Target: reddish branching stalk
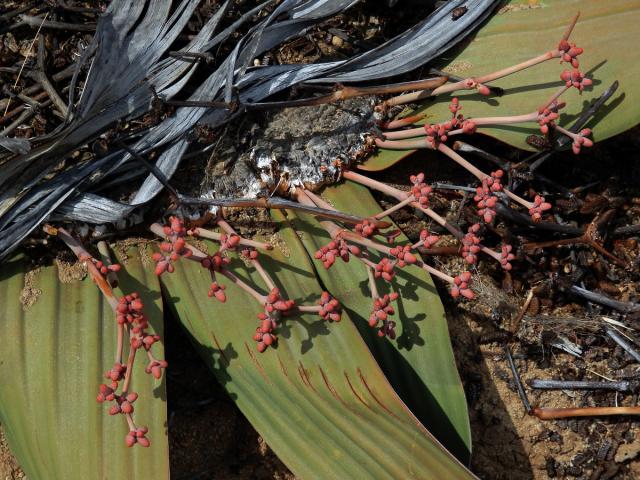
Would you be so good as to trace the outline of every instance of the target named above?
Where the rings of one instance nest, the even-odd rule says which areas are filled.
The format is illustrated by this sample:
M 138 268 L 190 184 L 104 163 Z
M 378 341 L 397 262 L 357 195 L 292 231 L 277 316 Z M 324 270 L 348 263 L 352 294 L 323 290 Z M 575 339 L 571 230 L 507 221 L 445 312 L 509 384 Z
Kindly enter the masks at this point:
M 476 125 L 472 123 L 469 128 L 469 121 L 463 119 L 462 115 L 456 115 L 460 109 L 457 99 L 453 99 L 450 108 L 454 116 L 452 121 L 437 125 L 430 125 L 425 129 L 426 135 L 425 139 L 411 140 L 384 140 L 376 139 L 376 144 L 382 148 L 400 149 L 425 148 L 440 151 L 463 168 L 475 176 L 481 183 L 479 189 L 484 190 L 488 181 L 493 182 L 496 176 L 502 177 L 503 173 L 499 170 L 490 174 L 486 174 L 444 143 L 452 132 L 465 132 L 469 133 L 475 131 Z M 501 186 L 495 192 L 499 191 L 515 202 L 521 205 L 528 210 L 534 221 L 541 220 L 543 212 L 552 207 L 541 197 L 537 198 L 530 202 Z M 543 130 L 548 131 L 549 126 L 555 126 L 553 121 L 558 115 L 553 111 L 546 110 L 541 113 L 537 113 L 521 117 L 518 121 L 524 118 L 531 120 L 537 120 Z M 578 134 L 574 134 L 561 128 L 574 140 L 574 151 L 579 150 L 582 145 L 591 147 L 592 143 L 586 136 L 591 133 L 587 128 Z M 481 216 L 489 223 L 493 220 L 494 214 L 486 216 L 482 212 Z M 491 120 L 487 118 L 478 120 L 485 124 Z M 460 125 L 464 125 L 460 129 L 452 130 Z M 486 207 L 479 207 L 482 211 Z M 499 117 L 503 120 L 507 117 Z
M 161 378 L 163 370 L 167 368 L 167 362 L 154 357 L 151 351 L 153 345 L 160 340 L 160 336 L 148 333 L 148 321 L 143 311 L 144 306 L 138 293 L 132 293 L 117 299 L 107 278 L 111 276 L 111 283 L 117 283 L 116 273 L 120 270 L 120 265 L 112 263 L 106 245 L 99 246 L 101 254 L 108 259 L 104 262 L 94 259 L 79 242 L 63 228 L 59 228 L 56 235 L 74 252 L 78 259 L 86 265 L 89 274 L 113 309 L 117 323 L 117 343 L 114 366 L 104 374 L 109 383 L 100 385 L 97 399 L 99 403 L 109 402 L 112 404 L 109 410 L 110 415 L 123 414 L 130 429 L 124 441 L 130 447 L 137 444 L 147 448 L 151 443 L 146 436 L 148 432 L 147 427 L 137 426 L 133 420 L 134 404 L 138 397 L 138 393 L 129 391 L 137 351 L 142 348 L 146 351 L 149 362 L 145 370 L 157 379 Z M 125 336 L 127 335 L 129 347 L 126 364 L 123 364 Z
M 444 123 L 427 125 L 423 127 L 393 132 L 385 132 L 386 140 L 376 139 L 376 143 L 380 148 L 395 149 L 427 149 L 438 150 L 475 176 L 481 183 L 479 188 L 478 195 L 482 196 L 480 190 L 486 190 L 486 181 L 494 182 L 490 177 L 503 176 L 501 171 L 493 172 L 489 175 L 477 168 L 458 153 L 445 144 L 450 137 L 462 133 L 475 133 L 479 126 L 490 125 L 504 125 L 523 122 L 538 122 L 542 134 L 550 134 L 550 128 L 572 139 L 572 147 L 575 154 L 579 153 L 582 147 L 590 147 L 594 144 L 588 137 L 592 132 L 588 129 L 584 129 L 578 133 L 571 132 L 554 123 L 559 117 L 558 110 L 565 105 L 556 102 L 558 96 L 567 89 L 564 87 L 537 111 L 529 114 L 511 117 L 489 117 L 473 119 L 466 119 L 459 113 L 461 109 L 457 98 L 453 99 L 449 108 L 452 113 L 452 119 Z M 551 208 L 544 198 L 537 196 L 533 202 L 526 200 L 500 185 L 500 189 L 495 189 L 491 196 L 495 197 L 494 193 L 499 192 L 528 210 L 533 220 L 537 221 L 541 220 L 543 212 Z M 487 223 L 491 222 L 495 213 L 490 205 L 488 215 L 480 214 Z M 491 203 L 496 203 L 497 198 L 484 198 Z M 424 136 L 421 138 L 404 140 L 418 135 Z M 484 207 L 479 207 L 484 212 L 488 211 Z
M 188 230 L 189 235 L 213 240 L 220 242 L 223 234 L 199 227 Z M 264 250 L 272 250 L 273 246 L 267 243 L 259 242 L 241 237 L 239 245 L 247 247 L 259 249 Z
M 540 55 L 515 65 L 481 76 L 468 78 L 455 82 L 445 84 L 434 89 L 424 90 L 393 97 L 382 104 L 382 109 L 385 110 L 392 106 L 416 102 L 423 99 L 462 90 L 475 90 L 484 95 L 490 95 L 490 90 L 486 85 L 497 80 L 550 60 L 558 58 L 562 61 L 570 63 L 576 70 L 579 65 L 578 56 L 583 53 L 582 49 L 567 42 L 579 17 L 579 13 L 574 17 L 564 33 L 557 47 Z
M 160 247 L 162 251 L 176 253 L 169 261 L 174 262 L 180 258 L 186 258 L 199 263 L 211 273 L 212 281 L 208 295 L 226 303 L 227 297 L 226 287 L 216 281 L 216 273 L 221 274 L 247 293 L 261 305 L 262 311 L 257 314 L 259 324 L 253 336 L 259 352 L 264 352 L 268 347 L 277 345 L 276 330 L 282 317 L 296 313 L 314 313 L 327 321 L 339 321 L 341 314 L 340 304 L 327 292 L 322 292 L 317 305 L 311 306 L 297 305 L 294 300 L 284 298 L 275 281 L 260 263 L 257 249 L 272 250 L 272 245 L 244 239 L 222 218 L 215 220 L 224 233 L 213 232 L 201 228 L 188 231 L 190 233 L 219 242 L 220 248 L 212 256 L 187 243 L 184 237 L 187 232 L 181 219 L 177 217 L 171 217 L 168 226 L 153 224 L 150 228 L 152 232 L 166 240 Z M 234 252 L 255 268 L 267 288 L 268 293 L 264 294 L 240 279 L 230 271 L 232 267 L 228 254 Z M 154 254 L 154 260 L 160 265 L 167 261 L 165 253 Z M 174 270 L 160 266 L 156 270 L 156 274 L 170 273 Z
M 486 75 L 444 85 L 428 91 L 416 92 L 392 98 L 383 103 L 381 110 L 385 111 L 388 106 L 404 103 L 461 89 L 475 89 L 484 94 L 490 94 L 485 84 L 553 58 L 560 58 L 562 62 L 570 63 L 573 69 L 561 71 L 560 80 L 565 84 L 535 111 L 521 115 L 496 117 L 466 118 L 460 113 L 461 107 L 457 98 L 453 98 L 449 108 L 452 114 L 451 119 L 435 124 L 427 124 L 421 127 L 383 132 L 385 139 L 376 139 L 376 145 L 381 148 L 390 149 L 433 149 L 441 152 L 478 178 L 483 184 L 488 175 L 483 172 L 446 145 L 446 141 L 454 135 L 475 133 L 478 128 L 530 122 L 537 122 L 543 135 L 551 136 L 551 131 L 571 138 L 573 152 L 578 154 L 583 147 L 592 147 L 593 141 L 587 137 L 592 133 L 586 128 L 577 133 L 573 133 L 555 123 L 559 118 L 558 110 L 565 105 L 559 102 L 560 96 L 570 88 L 575 88 L 581 92 L 594 83 L 578 70 L 579 64 L 578 57 L 584 50 L 567 41 L 580 15 L 576 15 L 566 30 L 556 49 L 517 65 Z M 506 188 L 500 188 L 501 192 L 514 202 L 519 204 L 528 210 L 534 221 L 540 221 L 543 212 L 552 207 L 541 197 L 536 197 L 533 202 L 527 201 Z M 382 127 L 388 129 L 401 128 L 421 119 L 420 114 L 400 120 L 383 123 Z M 490 206 L 488 215 L 482 214 L 488 224 L 493 218 L 493 210 Z M 497 200 L 486 198 L 491 204 Z M 487 211 L 484 206 L 479 210 Z
M 451 285 L 451 292 L 453 296 L 457 296 L 463 291 L 463 295 L 468 298 L 473 298 L 473 293 L 468 287 L 471 277 L 466 271 L 463 275 L 466 280 L 462 281 L 460 277 L 453 277 L 426 264 L 411 252 L 413 246 L 409 245 L 389 247 L 355 232 L 347 230 L 328 220 L 323 220 L 319 222 L 332 238 L 331 242 L 316 252 L 315 258 L 321 261 L 328 270 L 339 257 L 347 263 L 352 255 L 366 265 L 367 269 L 373 271 L 375 278 L 379 277 L 391 282 L 396 267 L 403 268 L 408 265 L 414 265 L 426 271 Z M 295 193 L 297 200 L 303 204 L 329 207 L 329 205 L 310 191 L 299 188 Z M 368 251 L 375 251 L 385 255 L 377 265 L 368 258 Z M 372 290 L 375 303 L 376 293 Z
M 465 237 L 465 234 L 429 207 L 424 205 L 425 201 L 421 202 L 415 199 L 415 192 L 406 192 L 352 171 L 344 171 L 343 178 L 350 180 L 368 187 L 396 199 L 400 202 L 404 202 L 408 198 L 413 198 L 409 205 L 414 208 L 418 209 L 452 234 L 457 239 L 462 242 Z M 502 258 L 501 254 L 491 249 L 480 244 L 479 247 L 482 252 L 501 262 Z

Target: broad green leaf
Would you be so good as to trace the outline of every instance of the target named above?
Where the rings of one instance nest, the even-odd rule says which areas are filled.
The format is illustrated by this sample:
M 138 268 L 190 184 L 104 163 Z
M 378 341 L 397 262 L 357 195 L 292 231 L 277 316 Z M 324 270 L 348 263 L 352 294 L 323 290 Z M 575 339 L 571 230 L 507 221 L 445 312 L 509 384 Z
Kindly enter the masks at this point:
M 384 170 L 399 162 L 415 152 L 415 150 L 399 150 L 377 149 L 365 162 L 357 165 L 357 168 L 361 170 L 374 172 Z M 430 158 L 431 158 L 440 154 L 437 152 L 426 150 L 422 150 L 420 154 L 428 162 Z
M 640 101 L 640 64 L 636 48 L 640 43 L 640 0 L 543 0 L 532 2 L 525 0 L 512 0 L 492 17 L 471 40 L 443 59 L 445 63 L 439 67 L 458 76 L 467 77 L 485 74 L 516 64 L 555 48 L 571 18 L 579 11 L 581 15 L 570 40 L 585 50 L 579 58 L 581 70 L 594 80 L 594 85 L 581 95 L 573 88 L 561 98 L 568 103 L 562 111 L 560 125 L 569 126 L 590 101 L 596 98 L 617 79 L 620 84 L 620 88 L 587 126 L 593 129 L 593 139 L 600 141 L 622 132 L 640 123 L 640 110 L 636 107 Z M 467 90 L 456 93 L 463 107 L 462 113 L 467 117 L 514 115 L 532 112 L 562 86 L 559 74 L 572 66 L 555 59 L 491 83 L 505 89 L 505 96 L 485 97 Z M 525 141 L 527 136 L 540 133 L 536 124 L 522 124 L 505 127 L 484 127 L 478 131 L 522 149 L 533 150 Z M 445 95 L 433 100 L 426 100 L 421 110 L 427 113 L 426 123 L 440 122 L 450 117 L 448 106 L 451 96 Z M 381 151 L 363 168 L 378 170 L 389 166 L 406 156 L 407 152 L 397 151 Z
M 365 266 L 354 258 L 347 262 L 339 260 L 328 271 L 316 260 L 316 269 L 323 284 L 348 309 L 349 314 L 394 388 L 416 416 L 446 447 L 464 461 L 468 460 L 471 447 L 471 435 L 465 396 L 455 363 L 443 307 L 430 275 L 417 268 L 408 267 L 398 271 L 391 287 L 401 295 L 396 304 L 396 340 L 381 339 L 367 323 L 372 307 Z M 364 217 L 370 217 L 380 212 L 381 208 L 366 188 L 348 181 L 324 190 L 322 196 L 338 210 Z M 330 237 L 313 217 L 302 214 L 292 222 L 301 235 L 302 242 L 311 256 L 322 246 L 330 242 Z M 389 284 L 380 280 L 377 284 L 381 294 L 389 292 Z M 409 240 L 402 234 L 396 241 L 405 244 Z M 372 251 L 371 261 L 377 262 L 379 257 Z
M 132 389 L 140 394 L 135 406 L 135 419 L 138 424 L 148 426 L 151 448 L 127 448 L 124 440 L 128 430 L 124 418 L 108 416 L 107 407 L 96 402 L 98 387 L 103 381 L 103 372 L 112 367 L 116 348 L 116 324 L 114 314 L 96 286 L 89 278 L 63 283 L 58 279 L 58 267 L 50 265 L 33 272 L 21 258 L 3 264 L 0 277 L 0 418 L 11 448 L 29 478 L 35 480 L 114 479 L 163 479 L 169 476 L 165 385 L 144 372 L 146 358 L 138 358 L 132 380 Z M 152 270 L 143 268 L 137 255 L 132 254 L 118 275 L 122 290 L 128 293 L 139 291 L 153 331 L 162 335 L 162 308 L 158 282 Z M 36 302 L 23 309 L 20 296 L 24 294 Z M 156 344 L 158 357 L 163 355 L 161 345 Z
M 263 309 L 254 299 L 223 277 L 218 280 L 227 286 L 227 300 L 224 304 L 207 297 L 210 274 L 194 262 L 182 261 L 174 274 L 162 276 L 168 302 L 174 306 L 181 321 L 192 336 L 212 370 L 245 415 L 283 462 L 297 475 L 303 478 L 351 479 L 362 478 L 418 478 L 422 479 L 469 478 L 472 474 L 443 449 L 406 407 L 389 384 L 359 334 L 349 314 L 345 312 L 340 323 L 326 323 L 313 314 L 288 317 L 279 325 L 277 347 L 260 354 L 252 337 L 258 324 L 256 315 Z M 278 247 L 271 253 L 261 256 L 265 268 L 273 276 L 286 297 L 312 304 L 318 300 L 321 290 L 306 252 L 280 212 L 272 212 L 280 223 Z M 253 269 L 236 260 L 232 265 L 232 271 L 254 285 L 265 285 Z

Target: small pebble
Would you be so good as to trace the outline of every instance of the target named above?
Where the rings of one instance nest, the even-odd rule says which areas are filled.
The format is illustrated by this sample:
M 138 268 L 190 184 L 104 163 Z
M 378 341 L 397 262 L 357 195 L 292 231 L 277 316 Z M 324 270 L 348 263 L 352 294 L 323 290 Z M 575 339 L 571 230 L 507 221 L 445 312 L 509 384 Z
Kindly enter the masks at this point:
M 343 46 L 344 42 L 340 37 L 334 35 L 331 40 L 332 45 L 339 48 Z

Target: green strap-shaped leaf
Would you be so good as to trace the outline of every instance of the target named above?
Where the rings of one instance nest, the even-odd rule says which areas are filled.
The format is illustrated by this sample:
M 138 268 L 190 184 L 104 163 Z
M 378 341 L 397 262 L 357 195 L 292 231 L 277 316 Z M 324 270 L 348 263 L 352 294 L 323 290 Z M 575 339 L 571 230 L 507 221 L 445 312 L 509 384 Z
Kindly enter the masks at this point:
M 599 141 L 620 133 L 640 123 L 640 109 L 636 108 L 640 100 L 640 64 L 636 48 L 640 43 L 640 0 L 541 0 L 532 4 L 527 0 L 512 0 L 494 15 L 456 55 L 447 57 L 447 63 L 440 68 L 464 78 L 490 73 L 527 60 L 555 48 L 572 17 L 580 11 L 580 18 L 569 40 L 584 48 L 584 53 L 579 57 L 581 70 L 594 80 L 594 85 L 580 95 L 574 87 L 561 98 L 568 104 L 561 112 L 560 125 L 567 127 L 573 122 L 589 102 L 597 97 L 617 79 L 620 84 L 619 89 L 587 126 L 593 129 L 593 138 Z M 485 97 L 471 91 L 461 91 L 454 94 L 459 97 L 465 117 L 516 115 L 533 112 L 563 85 L 559 74 L 566 69 L 571 70 L 572 66 L 555 59 L 491 83 L 504 89 L 505 95 Z M 533 150 L 525 141 L 528 135 L 541 134 L 536 123 L 509 126 L 483 127 L 478 131 L 522 149 Z M 448 108 L 451 96 L 446 95 L 427 101 L 421 111 L 428 113 L 425 122 L 432 123 L 444 121 L 452 116 Z M 386 168 L 406 156 L 408 152 L 382 150 L 362 167 L 368 170 L 378 170 Z
M 471 444 L 471 435 L 465 396 L 455 363 L 443 307 L 430 275 L 414 266 L 398 270 L 391 287 L 401 295 L 395 304 L 396 316 L 389 319 L 396 321 L 397 340 L 381 339 L 367 323 L 373 304 L 368 285 L 365 266 L 353 257 L 348 263 L 339 260 L 327 271 L 319 261 L 315 265 L 321 281 L 346 308 L 392 385 L 413 412 L 446 447 L 464 461 L 468 460 Z M 367 189 L 350 181 L 323 190 L 323 197 L 339 210 L 364 217 L 374 216 L 382 210 Z M 301 232 L 302 241 L 311 256 L 322 246 L 330 242 L 330 237 L 313 217 L 302 214 L 292 220 L 297 230 Z M 389 292 L 388 284 L 380 280 L 377 284 L 381 294 Z M 401 244 L 409 241 L 402 235 L 396 240 Z M 371 260 L 379 261 L 374 251 Z
M 89 278 L 63 283 L 58 279 L 58 267 L 48 266 L 31 273 L 23 260 L 16 259 L 3 265 L 0 275 L 0 418 L 12 450 L 30 479 L 36 480 L 111 479 L 161 479 L 169 477 L 165 384 L 145 373 L 146 356 L 142 355 L 137 360 L 131 386 L 139 394 L 134 415 L 137 423 L 149 427 L 150 448 L 127 448 L 124 440 L 128 430 L 124 418 L 108 416 L 108 406 L 95 402 L 99 384 L 103 382 L 103 373 L 113 365 L 116 347 L 116 324 L 113 312 L 94 283 Z M 158 283 L 153 272 L 143 268 L 136 252 L 118 274 L 122 291 L 140 293 L 153 331 L 162 335 L 162 309 Z M 24 309 L 20 298 L 23 293 L 36 302 Z M 153 352 L 162 357 L 162 346 L 156 343 Z M 35 290 L 42 291 L 34 299 Z
M 258 324 L 256 316 L 263 308 L 251 297 L 222 276 L 217 281 L 226 285 L 227 300 L 224 304 L 206 296 L 211 279 L 208 272 L 194 262 L 182 261 L 175 273 L 161 277 L 168 299 L 216 375 L 249 420 L 287 466 L 301 478 L 336 479 L 367 478 L 422 479 L 467 478 L 472 475 L 442 448 L 405 406 L 391 387 L 364 343 L 348 314 L 344 314 L 341 323 L 326 323 L 317 316 L 309 314 L 285 318 L 279 326 L 277 347 L 260 354 L 252 337 Z M 261 258 L 266 269 L 275 278 L 284 296 L 311 304 L 319 298 L 321 290 L 308 256 L 296 235 L 277 211 L 273 218 L 280 218 L 279 247 Z M 254 270 L 234 260 L 232 271 L 254 285 L 265 285 Z

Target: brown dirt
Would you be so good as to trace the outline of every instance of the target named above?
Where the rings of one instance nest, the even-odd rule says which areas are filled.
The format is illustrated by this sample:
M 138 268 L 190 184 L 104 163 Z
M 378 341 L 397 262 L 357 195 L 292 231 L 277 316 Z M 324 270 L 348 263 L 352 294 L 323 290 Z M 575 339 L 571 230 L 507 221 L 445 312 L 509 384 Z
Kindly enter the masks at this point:
M 87 274 L 86 266 L 81 262 L 76 260 L 75 258 L 70 261 L 65 260 L 61 258 L 56 258 L 55 261 L 57 268 L 59 281 L 63 283 L 72 283 L 83 279 Z
M 25 277 L 25 284 L 20 296 L 20 303 L 22 304 L 23 310 L 27 310 L 36 303 L 39 297 L 42 293 L 42 290 L 37 287 L 37 276 L 40 268 L 35 268 L 28 271 Z
M 1 424 L 0 425 L 0 480 L 23 480 L 27 478 L 24 473 L 13 456 L 7 444 Z

